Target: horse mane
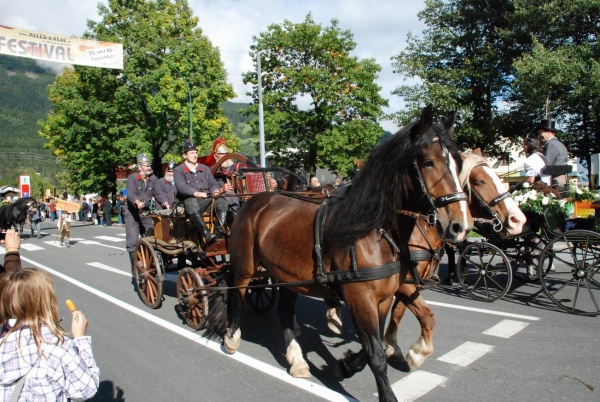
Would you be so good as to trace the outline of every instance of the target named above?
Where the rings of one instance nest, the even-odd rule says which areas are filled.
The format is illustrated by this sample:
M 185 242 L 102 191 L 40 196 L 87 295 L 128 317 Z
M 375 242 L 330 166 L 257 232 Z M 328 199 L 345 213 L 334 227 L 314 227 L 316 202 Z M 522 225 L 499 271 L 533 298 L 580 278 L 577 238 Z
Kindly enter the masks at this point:
M 465 157 L 462 162 L 462 168 L 460 172 L 459 178 L 460 184 L 462 189 L 467 189 L 470 197 L 470 188 L 469 177 L 473 169 L 477 166 L 484 164 L 489 167 L 490 166 L 487 160 L 482 156 L 475 153 L 469 153 L 465 155 L 464 153 Z
M 329 253 L 347 249 L 359 239 L 366 236 L 375 228 L 395 230 L 398 220 L 396 211 L 407 208 L 418 209 L 420 189 L 412 188 L 416 175 L 413 164 L 416 159 L 422 156 L 424 149 L 433 142 L 434 138 L 438 137 L 441 145 L 448 149 L 460 170 L 462 164 L 462 160 L 451 138 L 451 131 L 439 123 L 434 123 L 424 134 L 418 135 L 419 122 L 413 122 L 400 130 L 384 142 L 375 147 L 369 155 L 363 167 L 355 177 L 344 198 L 332 201 L 324 229 L 324 248 Z

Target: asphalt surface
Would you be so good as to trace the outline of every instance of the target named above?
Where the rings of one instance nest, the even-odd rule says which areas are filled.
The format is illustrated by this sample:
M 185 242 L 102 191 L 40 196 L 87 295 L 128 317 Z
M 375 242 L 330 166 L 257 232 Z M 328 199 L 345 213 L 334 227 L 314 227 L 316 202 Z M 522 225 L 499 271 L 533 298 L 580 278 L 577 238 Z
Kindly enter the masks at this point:
M 30 238 L 27 226 L 21 251 L 24 266 L 47 269 L 53 276 L 65 327 L 69 329 L 69 313 L 63 301 L 71 298 L 88 319 L 94 353 L 101 372 L 101 385 L 94 401 L 231 401 L 235 400 L 260 401 L 377 400 L 374 378 L 369 368 L 349 379 L 338 381 L 334 373 L 335 362 L 349 350 L 358 351 L 360 346 L 348 312 L 344 310 L 344 330 L 341 336 L 335 336 L 327 329 L 323 302 L 301 297 L 298 303 L 298 320 L 303 333 L 299 342 L 309 363 L 313 377 L 304 381 L 289 377 L 281 331 L 275 310 L 262 315 L 245 308 L 242 326 L 242 342 L 238 354 L 226 355 L 218 343 L 209 342 L 198 332 L 190 330 L 178 315 L 175 288 L 177 272 L 168 273 L 162 309 L 150 310 L 140 301 L 132 284 L 123 228 L 73 224 L 71 248 L 59 247 L 55 226 L 47 221 L 43 225 L 44 238 Z M 600 317 L 580 317 L 561 312 L 549 301 L 538 283 L 526 283 L 515 279 L 511 290 L 502 299 L 490 304 L 469 299 L 459 286 L 442 286 L 424 293 L 436 316 L 435 351 L 418 371 L 409 372 L 403 367 L 388 366 L 388 375 L 399 400 L 438 401 L 600 401 Z M 420 334 L 419 324 L 408 311 L 398 334 L 398 343 L 406 352 Z M 440 274 L 445 275 L 446 263 L 442 261 Z

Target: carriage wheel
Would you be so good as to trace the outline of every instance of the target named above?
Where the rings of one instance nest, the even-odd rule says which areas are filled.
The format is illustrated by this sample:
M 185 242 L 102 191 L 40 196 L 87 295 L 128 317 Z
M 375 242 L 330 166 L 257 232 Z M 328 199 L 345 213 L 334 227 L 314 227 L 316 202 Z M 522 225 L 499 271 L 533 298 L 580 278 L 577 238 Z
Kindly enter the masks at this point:
M 181 313 L 184 318 L 187 325 L 194 330 L 200 330 L 204 328 L 206 323 L 206 317 L 209 311 L 208 296 L 206 290 L 198 289 L 204 286 L 204 281 L 195 269 L 188 267 L 184 267 L 179 273 L 177 281 L 177 295 Z
M 541 277 L 541 284 L 548 297 L 560 308 L 572 314 L 595 316 L 600 314 L 600 233 L 584 230 L 573 230 L 554 237 L 543 250 L 541 263 L 538 267 L 538 273 Z M 550 260 L 550 265 L 546 262 Z
M 510 288 L 512 281 L 512 272 L 510 262 L 507 256 L 501 249 L 494 245 L 484 242 L 476 242 L 468 245 L 461 253 L 458 260 L 456 276 L 459 280 L 465 291 L 473 298 L 481 301 L 492 302 L 504 296 Z
M 135 252 L 134 267 L 135 284 L 139 295 L 144 304 L 153 309 L 161 308 L 163 297 L 163 289 L 164 271 L 161 260 L 148 242 L 142 239 L 139 242 Z
M 278 293 L 278 287 L 272 287 L 268 288 L 247 289 L 246 299 L 248 303 L 255 312 L 262 314 L 269 312 L 275 304 Z M 270 277 L 266 278 L 252 280 L 250 285 L 262 285 L 271 284 L 272 282 Z

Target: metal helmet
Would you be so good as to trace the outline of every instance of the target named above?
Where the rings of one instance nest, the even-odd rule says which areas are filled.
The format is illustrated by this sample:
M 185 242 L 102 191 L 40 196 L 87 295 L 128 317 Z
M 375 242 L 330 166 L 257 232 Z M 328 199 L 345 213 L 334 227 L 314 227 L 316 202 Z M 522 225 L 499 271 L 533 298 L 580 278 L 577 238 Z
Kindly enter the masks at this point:
M 215 153 L 229 153 L 230 151 L 227 146 L 223 143 L 219 145 L 218 145 L 216 149 L 215 148 Z
M 196 146 L 191 142 L 187 140 L 183 146 L 183 153 L 186 153 L 187 151 L 194 150 L 198 151 L 197 150 Z
M 170 161 L 167 165 L 166 171 L 172 171 L 176 168 L 177 164 L 175 161 Z
M 144 153 L 140 154 L 138 156 L 137 162 L 138 166 L 147 165 L 151 165 L 152 162 L 151 161 L 149 157 Z

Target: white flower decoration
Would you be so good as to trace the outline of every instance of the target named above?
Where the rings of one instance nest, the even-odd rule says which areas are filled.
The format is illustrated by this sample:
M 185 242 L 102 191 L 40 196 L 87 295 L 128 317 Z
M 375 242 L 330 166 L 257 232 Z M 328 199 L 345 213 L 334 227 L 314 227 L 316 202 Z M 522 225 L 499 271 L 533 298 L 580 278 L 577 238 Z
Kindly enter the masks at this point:
M 541 201 L 542 205 L 548 205 L 548 204 L 550 200 L 548 197 L 543 197 Z

